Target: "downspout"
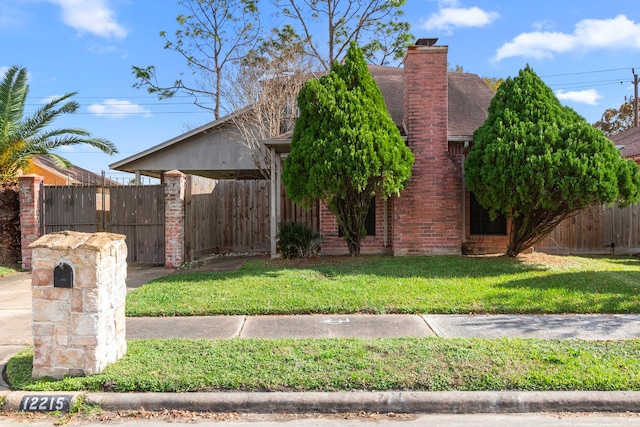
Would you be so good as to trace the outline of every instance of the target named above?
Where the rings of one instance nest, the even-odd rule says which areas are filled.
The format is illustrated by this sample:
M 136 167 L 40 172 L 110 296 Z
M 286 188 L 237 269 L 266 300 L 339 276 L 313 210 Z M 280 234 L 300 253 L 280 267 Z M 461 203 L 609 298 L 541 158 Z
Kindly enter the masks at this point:
M 270 150 L 271 157 L 270 168 L 271 166 L 270 175 L 270 250 L 271 258 L 273 259 L 278 257 L 277 250 L 277 223 L 276 190 L 276 154 L 275 147 L 271 147 Z
M 276 177 L 276 231 L 281 223 L 281 217 L 282 207 L 281 209 L 282 193 L 281 189 L 282 187 L 282 161 L 281 156 L 278 152 L 275 157 L 276 163 L 275 167 Z M 276 236 L 277 239 L 277 233 Z
M 466 233 L 466 192 L 465 165 L 466 155 L 469 151 L 470 143 L 469 141 L 465 141 L 461 156 L 462 162 L 462 197 L 461 202 L 462 210 L 462 234 L 461 243 L 463 244 L 467 242 Z

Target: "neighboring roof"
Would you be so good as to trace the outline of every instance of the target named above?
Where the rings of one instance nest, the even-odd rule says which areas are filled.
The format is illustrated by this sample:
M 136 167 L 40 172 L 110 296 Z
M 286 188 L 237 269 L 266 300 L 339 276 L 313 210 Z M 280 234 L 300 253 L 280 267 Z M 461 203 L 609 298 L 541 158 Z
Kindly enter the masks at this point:
M 634 157 L 640 155 L 640 127 L 636 127 L 624 131 L 610 137 L 611 140 L 618 146 L 622 146 L 621 151 L 621 156 L 627 158 Z
M 60 182 L 56 182 L 51 184 L 72 185 L 80 184 L 85 185 L 99 185 L 103 183 L 103 177 L 99 174 L 95 173 L 74 165 L 67 169 L 62 168 L 56 165 L 50 157 L 42 155 L 38 155 L 33 158 L 33 165 L 37 167 L 42 168 L 51 173 L 60 177 Z M 115 184 L 115 181 L 105 178 L 106 184 L 110 185 Z
M 185 173 L 220 179 L 257 178 L 262 177 L 247 148 L 240 142 L 232 138 L 233 116 L 244 113 L 245 109 L 206 124 L 110 165 L 111 169 L 129 172 L 140 171 L 143 175 L 159 177 L 168 170 L 178 169 Z M 449 140 L 470 140 L 475 130 L 486 120 L 488 107 L 494 93 L 478 75 L 465 73 L 448 73 L 449 111 Z M 404 68 L 369 65 L 369 69 L 382 93 L 391 118 L 404 135 Z M 290 139 L 290 135 L 282 135 L 274 141 L 282 152 L 286 152 L 286 139 Z M 184 153 L 188 146 L 194 152 Z

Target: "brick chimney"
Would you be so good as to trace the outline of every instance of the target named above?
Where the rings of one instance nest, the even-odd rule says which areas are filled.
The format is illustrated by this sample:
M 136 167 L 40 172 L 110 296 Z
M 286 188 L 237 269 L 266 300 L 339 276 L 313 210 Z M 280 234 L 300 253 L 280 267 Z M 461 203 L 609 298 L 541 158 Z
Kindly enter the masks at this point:
M 414 46 L 409 47 L 404 59 L 404 123 L 407 135 L 407 143 L 415 157 L 411 180 L 408 186 L 394 202 L 393 229 L 393 251 L 395 255 L 461 254 L 461 209 L 460 170 L 448 154 L 448 107 L 447 46 L 435 46 L 437 39 L 419 39 Z

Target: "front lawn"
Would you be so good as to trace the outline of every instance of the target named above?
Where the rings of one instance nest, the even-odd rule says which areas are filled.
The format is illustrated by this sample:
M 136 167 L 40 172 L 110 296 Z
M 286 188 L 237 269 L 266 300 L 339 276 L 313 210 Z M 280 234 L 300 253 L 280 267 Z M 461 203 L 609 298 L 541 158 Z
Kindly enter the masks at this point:
M 1 266 L 0 264 L 0 277 L 15 273 L 20 271 L 18 268 L 10 266 Z
M 359 339 L 277 340 L 255 339 L 249 340 L 237 339 L 225 340 L 153 340 L 129 341 L 127 355 L 101 373 L 88 377 L 66 378 L 60 381 L 31 379 L 32 351 L 26 350 L 11 359 L 7 366 L 7 376 L 13 389 L 34 391 L 75 390 L 129 392 L 247 391 L 298 391 L 407 390 L 441 391 L 450 390 L 640 390 L 640 341 L 594 342 L 574 340 L 504 339 L 458 339 L 424 338 L 363 340 Z
M 130 293 L 127 297 L 127 316 L 160 316 L 288 314 L 332 313 L 440 313 L 444 314 L 473 313 L 640 313 L 640 259 L 633 257 L 568 257 L 533 254 L 513 259 L 502 257 L 474 257 L 452 256 L 415 257 L 365 256 L 353 259 L 346 257 L 326 257 L 300 261 L 258 259 L 250 261 L 240 270 L 232 272 L 200 272 L 196 270 L 176 273 L 156 280 Z

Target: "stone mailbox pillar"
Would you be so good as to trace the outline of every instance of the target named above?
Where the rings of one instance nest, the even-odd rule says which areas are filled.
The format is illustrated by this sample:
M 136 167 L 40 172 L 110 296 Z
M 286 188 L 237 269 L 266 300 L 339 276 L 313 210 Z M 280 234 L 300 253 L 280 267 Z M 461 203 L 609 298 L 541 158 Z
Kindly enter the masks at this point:
M 125 307 L 127 266 L 126 261 L 127 251 L 124 235 L 109 233 L 87 233 L 63 231 L 44 235 L 31 244 L 33 261 L 32 278 L 33 339 L 34 347 L 33 369 L 32 374 L 34 378 L 48 376 L 58 379 L 66 375 L 76 376 L 97 374 L 108 364 L 116 361 L 126 354 Z

